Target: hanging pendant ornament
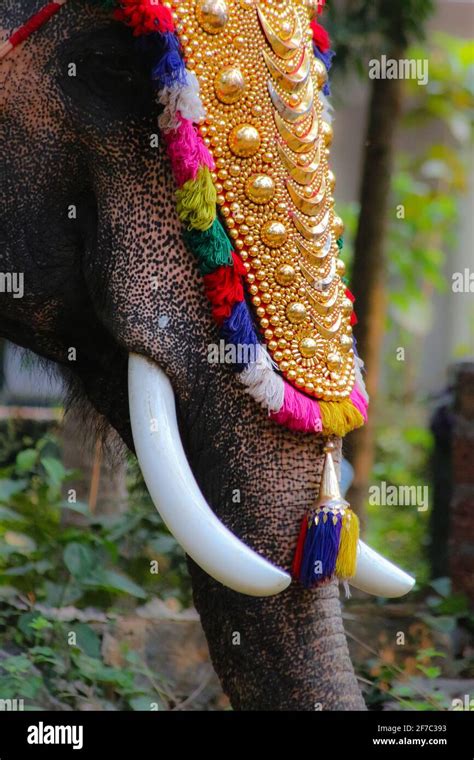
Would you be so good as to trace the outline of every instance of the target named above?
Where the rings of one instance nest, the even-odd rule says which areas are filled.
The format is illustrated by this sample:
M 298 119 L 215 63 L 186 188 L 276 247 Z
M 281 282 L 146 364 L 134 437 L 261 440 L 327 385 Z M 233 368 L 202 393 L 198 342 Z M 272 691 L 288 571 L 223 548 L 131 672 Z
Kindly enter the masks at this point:
M 318 499 L 315 505 L 303 519 L 292 568 L 293 577 L 309 588 L 337 576 L 343 582 L 355 575 L 359 534 L 359 522 L 356 514 L 351 510 L 348 502 L 342 498 L 332 454 L 335 448 L 333 442 L 328 442 L 324 449 L 325 457 Z

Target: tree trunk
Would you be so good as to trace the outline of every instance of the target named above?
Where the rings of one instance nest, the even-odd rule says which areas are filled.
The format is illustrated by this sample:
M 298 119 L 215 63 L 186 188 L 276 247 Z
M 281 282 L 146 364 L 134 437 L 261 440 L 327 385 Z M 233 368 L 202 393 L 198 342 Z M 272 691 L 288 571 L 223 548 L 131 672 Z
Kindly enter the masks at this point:
M 397 79 L 374 79 L 372 85 L 360 196 L 361 202 L 355 245 L 352 279 L 352 289 L 356 299 L 356 310 L 358 321 L 355 331 L 358 350 L 366 365 L 366 383 L 373 409 L 379 380 L 380 358 L 386 312 L 386 297 L 384 285 L 385 267 L 384 254 L 390 186 L 394 152 L 395 131 L 400 117 L 402 82 Z M 373 421 L 349 436 L 350 457 L 354 470 L 354 480 L 348 495 L 351 505 L 364 522 L 365 502 L 374 456 L 374 444 Z M 403 49 L 392 53 L 394 58 L 403 57 Z

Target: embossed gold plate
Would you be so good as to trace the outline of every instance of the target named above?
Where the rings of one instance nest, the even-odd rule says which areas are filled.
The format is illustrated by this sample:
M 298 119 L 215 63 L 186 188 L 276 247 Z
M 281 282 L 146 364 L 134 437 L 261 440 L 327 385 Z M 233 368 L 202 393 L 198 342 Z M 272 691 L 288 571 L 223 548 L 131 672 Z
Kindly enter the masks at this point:
M 345 296 L 345 287 L 341 280 L 344 267 L 338 256 L 337 238 L 342 234 L 342 223 L 334 212 L 333 177 L 328 165 L 329 146 L 332 139 L 332 126 L 324 121 L 322 88 L 326 80 L 325 66 L 313 56 L 308 11 L 293 0 L 176 0 L 172 7 L 188 68 L 196 72 L 208 118 L 198 127 L 216 162 L 215 182 L 221 214 L 229 234 L 247 269 L 247 283 L 263 338 L 280 371 L 292 384 L 312 396 L 326 400 L 340 400 L 349 396 L 354 383 L 354 363 L 350 321 L 351 303 Z

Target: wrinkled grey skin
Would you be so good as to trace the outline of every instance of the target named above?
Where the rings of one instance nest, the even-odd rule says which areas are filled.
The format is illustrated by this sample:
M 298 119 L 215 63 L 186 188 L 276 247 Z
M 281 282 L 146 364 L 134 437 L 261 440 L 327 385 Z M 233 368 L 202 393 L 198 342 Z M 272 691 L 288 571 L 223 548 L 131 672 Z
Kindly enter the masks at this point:
M 86 3 L 71 1 L 54 19 L 2 63 L 2 150 L 6 164 L 2 201 L 0 271 L 24 272 L 25 292 L 23 299 L 0 293 L 0 335 L 30 349 L 72 371 L 87 398 L 132 448 L 127 399 L 126 363 L 129 350 L 149 356 L 165 370 L 175 390 L 181 434 L 191 466 L 205 497 L 225 524 L 251 546 L 279 566 L 289 568 L 303 511 L 315 498 L 321 466 L 321 440 L 315 436 L 294 434 L 274 424 L 244 391 L 228 367 L 207 363 L 208 343 L 218 340 L 197 268 L 183 244 L 175 211 L 173 182 L 163 150 L 150 147 L 150 134 L 156 133 L 156 109 L 148 82 L 149 63 L 137 50 L 129 31 Z M 294 582 L 286 592 L 266 600 L 232 593 L 190 563 L 194 598 L 208 640 L 213 663 L 235 710 L 363 710 L 363 703 L 348 654 L 336 584 L 307 592 Z M 7 11 L 0 12 L 3 38 L 43 3 L 6 1 Z M 77 219 L 68 219 L 68 206 L 77 205 Z M 76 63 L 77 77 L 67 76 L 69 63 Z M 68 361 L 68 348 L 77 348 L 76 361 Z M 240 645 L 233 645 L 233 632 L 240 632 Z M 233 503 L 235 488 L 240 490 L 240 503 Z

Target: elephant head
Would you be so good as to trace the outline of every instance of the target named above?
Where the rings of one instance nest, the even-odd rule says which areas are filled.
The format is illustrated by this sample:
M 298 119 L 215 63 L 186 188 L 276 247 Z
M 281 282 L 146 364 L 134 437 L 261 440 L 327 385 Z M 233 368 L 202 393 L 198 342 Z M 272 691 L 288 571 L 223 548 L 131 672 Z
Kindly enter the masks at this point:
M 182 227 L 175 208 L 175 188 L 162 143 L 156 138 L 158 107 L 150 82 L 150 53 L 146 46 L 137 47 L 130 30 L 112 19 L 109 13 L 85 2 L 70 2 L 50 22 L 2 60 L 4 182 L 0 271 L 21 274 L 24 285 L 23 298 L 0 292 L 0 335 L 59 364 L 75 392 L 81 394 L 137 454 L 154 502 L 188 553 L 195 601 L 209 644 L 212 661 L 235 709 L 316 709 L 358 709 L 363 707 L 344 637 L 337 585 L 334 581 L 310 591 L 291 581 L 288 572 L 302 514 L 316 499 L 323 462 L 322 436 L 291 432 L 269 419 L 224 365 L 208 361 L 208 345 L 219 341 L 195 262 L 183 243 Z M 361 543 L 355 585 L 377 594 L 398 595 L 410 589 L 411 579 Z M 1 19 L 4 39 L 42 4 L 7 0 Z

